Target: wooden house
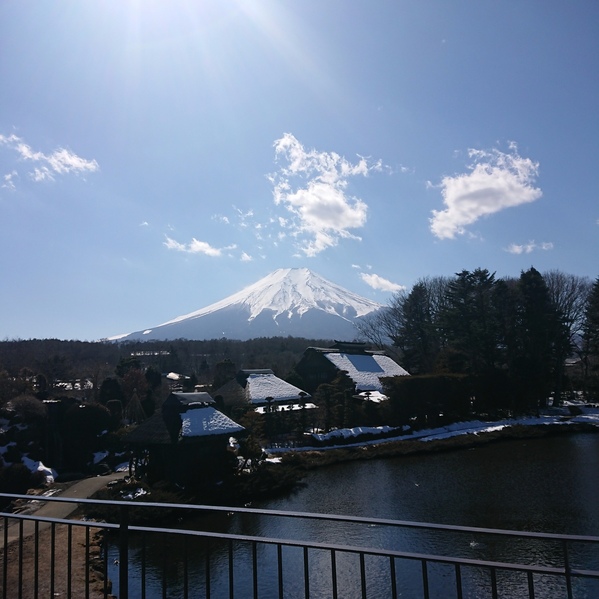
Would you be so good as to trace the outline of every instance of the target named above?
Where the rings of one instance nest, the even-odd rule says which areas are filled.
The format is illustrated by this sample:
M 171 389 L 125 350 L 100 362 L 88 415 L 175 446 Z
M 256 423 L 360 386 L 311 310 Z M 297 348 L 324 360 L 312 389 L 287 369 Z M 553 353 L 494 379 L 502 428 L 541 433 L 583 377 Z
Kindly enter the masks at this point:
M 237 405 L 246 406 L 250 404 L 259 411 L 266 409 L 279 410 L 292 409 L 296 407 L 314 407 L 309 402 L 311 396 L 301 389 L 279 378 L 269 369 L 242 369 L 237 374 L 235 379 L 225 384 L 214 393 L 216 399 L 228 406 Z
M 231 450 L 231 438 L 243 435 L 245 429 L 214 407 L 214 401 L 210 395 L 203 393 L 171 393 L 158 411 L 130 432 L 125 439 L 132 451 L 132 469 L 135 476 L 146 477 L 151 482 L 165 480 L 183 485 L 196 485 L 204 481 L 218 480 L 223 473 L 223 469 L 231 467 L 237 461 Z
M 319 385 L 333 381 L 340 372 L 345 372 L 353 382 L 358 395 L 365 393 L 364 397 L 368 397 L 367 393 L 374 394 L 379 397 L 383 390 L 382 378 L 397 376 L 405 376 L 409 373 L 381 351 L 368 350 L 366 343 L 346 342 L 336 341 L 332 347 L 328 348 L 308 347 L 294 369 L 303 380 L 307 391 L 313 394 Z

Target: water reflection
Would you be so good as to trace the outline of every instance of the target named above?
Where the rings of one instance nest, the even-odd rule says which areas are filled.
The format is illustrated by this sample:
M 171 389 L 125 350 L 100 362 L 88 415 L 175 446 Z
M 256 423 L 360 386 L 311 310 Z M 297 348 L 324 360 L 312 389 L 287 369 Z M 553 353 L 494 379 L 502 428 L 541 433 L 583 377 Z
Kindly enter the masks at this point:
M 599 535 L 598 482 L 599 435 L 577 435 L 528 441 L 504 442 L 471 450 L 432 455 L 344 464 L 309 473 L 306 486 L 291 495 L 254 506 L 268 509 L 340 514 L 483 527 Z M 302 548 L 283 548 L 280 571 L 276 546 L 256 546 L 232 544 L 219 538 L 209 541 L 165 539 L 158 543 L 138 537 L 131 541 L 132 555 L 130 573 L 132 588 L 141 589 L 142 557 L 146 559 L 146 597 L 183 597 L 186 586 L 191 596 L 228 597 L 231 584 L 236 598 L 254 597 L 254 583 L 260 597 L 277 596 L 280 583 L 286 598 L 305 597 L 304 556 Z M 316 521 L 241 514 L 231 517 L 221 514 L 195 522 L 197 528 L 239 534 L 384 548 L 421 553 L 435 553 L 468 558 L 560 566 L 563 562 L 563 549 L 559 543 L 461 533 L 441 534 L 435 531 Z M 422 597 L 424 583 L 420 563 L 410 560 L 396 560 L 392 569 L 387 558 L 367 556 L 361 564 L 358 556 L 313 549 L 308 553 L 309 597 L 330 598 L 336 584 L 338 596 L 350 599 L 362 597 L 360 570 L 365 570 L 367 597 L 390 597 L 393 573 L 400 597 Z M 430 563 L 427 571 L 430 597 L 457 597 L 455 567 Z M 492 581 L 488 572 L 464 567 L 460 573 L 465 597 L 477 598 L 491 595 Z M 560 599 L 567 595 L 563 580 L 547 575 L 532 577 L 537 596 Z M 528 596 L 527 575 L 497 571 L 497 584 L 509 589 L 507 597 Z M 588 547 L 578 544 L 570 549 L 573 566 L 598 568 L 599 556 Z M 586 598 L 599 597 L 599 586 L 575 582 L 576 597 Z M 252 578 L 252 560 L 261 565 L 257 581 Z M 109 575 L 118 589 L 117 568 L 109 567 Z M 115 559 L 114 548 L 108 560 Z

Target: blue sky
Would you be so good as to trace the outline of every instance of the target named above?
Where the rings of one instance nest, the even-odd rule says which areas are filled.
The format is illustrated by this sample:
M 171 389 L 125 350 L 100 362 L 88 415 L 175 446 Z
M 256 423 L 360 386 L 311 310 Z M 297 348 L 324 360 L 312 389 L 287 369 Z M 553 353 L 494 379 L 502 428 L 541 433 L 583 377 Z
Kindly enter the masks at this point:
M 599 4 L 594 1 L 398 0 L 352 1 L 208 0 L 24 1 L 0 3 L 0 339 L 55 338 L 91 340 L 150 327 L 218 301 L 281 267 L 306 267 L 360 295 L 385 303 L 395 291 L 425 277 L 484 267 L 500 276 L 517 276 L 528 267 L 599 277 Z

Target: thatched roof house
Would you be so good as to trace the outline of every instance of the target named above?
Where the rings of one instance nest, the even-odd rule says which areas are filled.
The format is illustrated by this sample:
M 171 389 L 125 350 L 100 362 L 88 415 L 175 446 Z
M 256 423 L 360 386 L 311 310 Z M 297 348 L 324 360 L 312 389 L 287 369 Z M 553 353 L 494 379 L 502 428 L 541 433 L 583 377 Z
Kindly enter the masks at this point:
M 244 369 L 239 371 L 235 379 L 228 382 L 214 393 L 218 399 L 222 398 L 225 405 L 245 405 L 250 404 L 256 407 L 271 405 L 288 405 L 297 404 L 301 402 L 305 403 L 311 396 L 299 388 L 279 378 L 269 369 Z
M 243 434 L 245 429 L 213 406 L 214 401 L 208 393 L 171 393 L 157 412 L 134 429 L 125 437 L 125 441 L 132 449 L 135 474 L 141 476 L 148 476 L 151 480 L 166 479 L 182 484 L 194 483 L 203 477 L 218 475 L 218 468 L 230 460 L 229 438 Z
M 382 352 L 368 349 L 366 343 L 346 342 L 337 342 L 330 348 L 308 347 L 295 369 L 305 382 L 307 389 L 313 393 L 321 383 L 329 383 L 341 372 L 346 372 L 355 385 L 356 392 L 383 392 L 382 378 L 389 377 L 410 375 L 407 371 Z

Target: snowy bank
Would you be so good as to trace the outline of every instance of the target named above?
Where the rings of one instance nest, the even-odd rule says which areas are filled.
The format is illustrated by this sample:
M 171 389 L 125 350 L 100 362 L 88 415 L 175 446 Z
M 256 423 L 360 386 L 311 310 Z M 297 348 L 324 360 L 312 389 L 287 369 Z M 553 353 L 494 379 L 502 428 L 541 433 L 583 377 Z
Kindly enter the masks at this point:
M 599 408 L 594 406 L 579 406 L 580 414 L 575 416 L 568 416 L 558 411 L 555 413 L 494 421 L 490 422 L 479 420 L 453 423 L 445 426 L 421 430 L 406 434 L 402 429 L 394 429 L 390 427 L 357 427 L 353 429 L 338 429 L 325 434 L 313 434 L 315 444 L 291 448 L 280 447 L 266 449 L 269 454 L 289 452 L 316 451 L 362 447 L 407 441 L 430 442 L 468 435 L 481 436 L 485 434 L 502 431 L 516 427 L 567 427 L 578 428 L 581 424 L 599 428 Z M 380 437 L 351 443 L 351 438 L 367 435 L 376 435 Z M 397 435 L 392 434 L 393 430 L 399 431 Z

